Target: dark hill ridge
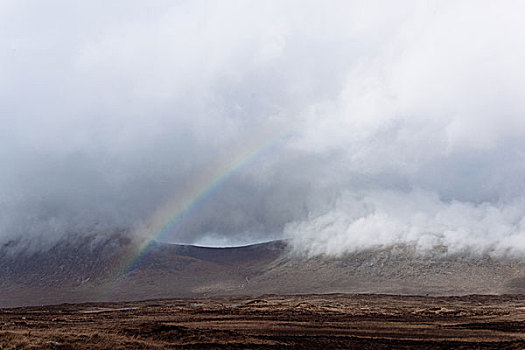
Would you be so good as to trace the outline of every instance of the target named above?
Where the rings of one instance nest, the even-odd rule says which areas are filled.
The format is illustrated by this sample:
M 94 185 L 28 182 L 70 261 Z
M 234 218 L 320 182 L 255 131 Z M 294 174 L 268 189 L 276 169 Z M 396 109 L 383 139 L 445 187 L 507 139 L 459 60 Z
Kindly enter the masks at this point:
M 511 258 L 497 258 L 467 254 L 446 255 L 441 249 L 422 255 L 409 246 L 401 246 L 356 252 L 338 258 L 325 256 L 305 257 L 292 253 L 285 241 L 277 241 L 241 247 L 225 248 L 212 248 L 183 245 L 156 243 L 122 274 L 116 274 L 116 268 L 127 250 L 135 249 L 134 243 L 121 234 L 105 238 L 88 237 L 72 242 L 63 241 L 47 251 L 32 253 L 22 252 L 12 253 L 13 246 L 4 246 L 0 251 L 0 307 L 70 302 L 130 300 L 177 297 L 196 297 L 218 295 L 253 295 L 267 293 L 282 294 L 305 293 L 375 293 L 449 295 L 468 294 L 496 294 L 525 292 L 525 259 Z

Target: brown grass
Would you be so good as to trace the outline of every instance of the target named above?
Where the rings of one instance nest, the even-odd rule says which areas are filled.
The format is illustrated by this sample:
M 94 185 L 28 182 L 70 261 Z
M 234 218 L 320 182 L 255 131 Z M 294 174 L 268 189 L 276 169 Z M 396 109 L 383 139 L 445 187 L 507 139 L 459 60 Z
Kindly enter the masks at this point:
M 525 296 L 477 296 L 437 298 L 377 295 L 350 295 L 336 294 L 290 296 L 266 295 L 255 298 L 245 297 L 157 300 L 129 303 L 82 304 L 4 309 L 0 309 L 0 349 L 164 349 L 284 349 L 411 348 L 415 349 L 438 348 L 525 348 Z M 108 310 L 135 307 L 139 309 Z

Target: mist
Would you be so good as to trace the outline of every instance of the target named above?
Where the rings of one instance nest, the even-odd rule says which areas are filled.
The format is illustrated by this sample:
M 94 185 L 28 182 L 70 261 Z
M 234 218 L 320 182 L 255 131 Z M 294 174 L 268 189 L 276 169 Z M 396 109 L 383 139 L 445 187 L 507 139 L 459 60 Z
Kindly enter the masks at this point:
M 151 220 L 160 209 L 182 197 L 195 181 L 252 151 L 258 155 L 230 175 L 189 213 L 174 230 L 161 238 L 166 242 L 217 245 L 235 245 L 287 238 L 299 252 L 338 255 L 363 248 L 411 243 L 423 250 L 445 244 L 452 252 L 467 249 L 500 253 L 525 251 L 525 98 L 525 26 L 521 18 L 525 5 L 520 2 L 459 1 L 451 2 L 321 2 L 153 1 L 94 1 L 79 3 L 52 0 L 47 2 L 2 1 L 0 9 L 0 243 L 17 241 L 33 249 L 44 249 L 63 239 L 90 234 L 108 235 L 117 232 L 153 236 Z M 259 145 L 271 143 L 267 152 L 257 152 Z

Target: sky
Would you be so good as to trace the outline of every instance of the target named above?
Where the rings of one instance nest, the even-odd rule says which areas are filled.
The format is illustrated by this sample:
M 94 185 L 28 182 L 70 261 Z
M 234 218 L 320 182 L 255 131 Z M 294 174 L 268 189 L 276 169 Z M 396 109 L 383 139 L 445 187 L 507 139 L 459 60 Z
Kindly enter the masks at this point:
M 157 238 L 167 242 L 225 246 L 287 238 L 297 250 L 313 254 L 339 254 L 371 247 L 410 242 L 423 250 L 445 244 L 451 251 L 470 250 L 521 254 L 525 249 L 525 25 L 521 19 L 525 4 L 519 1 L 198 1 L 38 1 L 0 0 L 0 243 L 16 242 L 33 249 L 47 248 L 64 238 L 120 232 Z M 175 217 L 178 224 L 165 227 Z

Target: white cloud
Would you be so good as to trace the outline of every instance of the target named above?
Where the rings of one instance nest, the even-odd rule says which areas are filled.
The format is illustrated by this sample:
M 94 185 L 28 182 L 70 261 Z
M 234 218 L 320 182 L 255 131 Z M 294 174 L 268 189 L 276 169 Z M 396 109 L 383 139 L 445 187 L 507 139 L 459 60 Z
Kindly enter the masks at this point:
M 525 252 L 525 218 L 523 214 L 524 202 L 522 198 L 508 203 L 491 203 L 485 202 L 477 204 L 459 201 L 443 201 L 434 193 L 415 190 L 409 192 L 389 191 L 373 192 L 357 195 L 346 193 L 342 196 L 332 210 L 324 214 L 306 220 L 287 224 L 286 231 L 297 250 L 313 255 L 320 254 L 340 255 L 347 252 L 370 248 L 385 247 L 396 244 L 411 244 L 424 251 L 440 246 L 447 246 L 449 254 L 465 250 L 497 254 Z

